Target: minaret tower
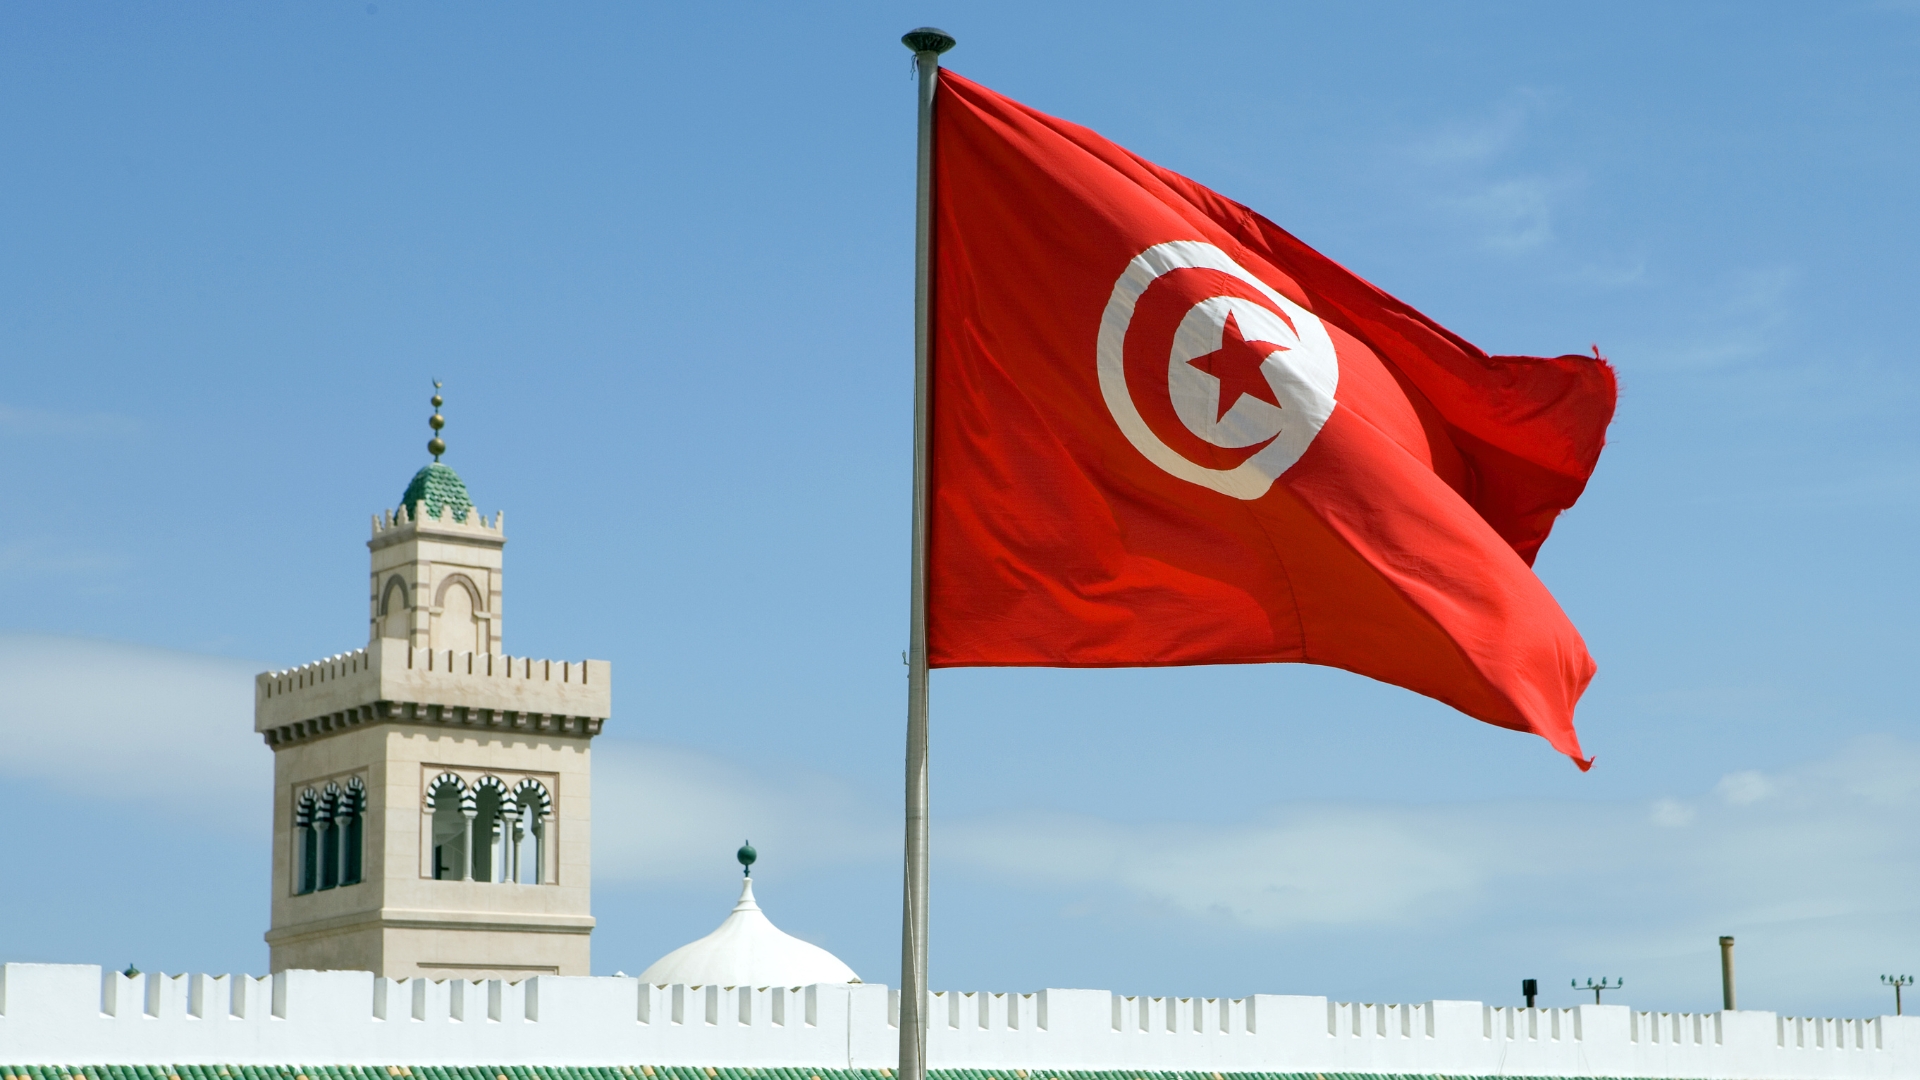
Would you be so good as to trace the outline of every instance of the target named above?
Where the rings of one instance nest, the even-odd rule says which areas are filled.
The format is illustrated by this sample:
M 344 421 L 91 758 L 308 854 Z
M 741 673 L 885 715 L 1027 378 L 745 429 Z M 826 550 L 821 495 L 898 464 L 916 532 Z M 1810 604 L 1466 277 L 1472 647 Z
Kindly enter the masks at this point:
M 608 662 L 537 660 L 505 654 L 501 635 L 503 514 L 489 522 L 476 510 L 460 477 L 443 462 L 441 383 L 435 383 L 429 463 L 413 476 L 398 507 L 374 518 L 371 540 L 370 640 L 364 649 L 256 678 L 256 728 L 275 752 L 271 968 L 358 969 L 393 977 L 523 978 L 535 974 L 588 975 L 590 916 L 590 742 L 611 712 Z

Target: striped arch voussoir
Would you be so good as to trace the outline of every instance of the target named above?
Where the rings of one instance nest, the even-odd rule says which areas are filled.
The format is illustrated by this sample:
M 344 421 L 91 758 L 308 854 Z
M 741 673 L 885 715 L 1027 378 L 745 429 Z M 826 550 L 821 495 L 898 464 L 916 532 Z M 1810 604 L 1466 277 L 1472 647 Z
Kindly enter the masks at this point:
M 338 818 L 351 819 L 359 816 L 364 812 L 366 804 L 365 784 L 359 776 L 352 776 L 347 779 L 339 798 L 335 813 Z
M 425 801 L 425 809 L 430 812 L 436 809 L 437 800 L 442 789 L 450 784 L 458 794 L 460 808 L 465 812 L 472 812 L 472 795 L 465 782 L 459 775 L 450 771 L 439 774 L 427 786 Z
M 489 824 L 496 834 L 503 821 L 511 821 L 517 817 L 517 813 L 506 786 L 498 777 L 491 775 L 484 775 L 473 784 L 475 799 L 481 791 L 491 791 L 496 795 L 494 818 Z
M 296 827 L 306 827 L 314 824 L 319 802 L 319 794 L 312 788 L 307 788 L 297 797 L 295 805 L 295 821 Z
M 544 786 L 539 781 L 529 778 L 521 781 L 513 790 L 513 801 L 530 820 L 546 819 L 552 815 L 551 797 Z

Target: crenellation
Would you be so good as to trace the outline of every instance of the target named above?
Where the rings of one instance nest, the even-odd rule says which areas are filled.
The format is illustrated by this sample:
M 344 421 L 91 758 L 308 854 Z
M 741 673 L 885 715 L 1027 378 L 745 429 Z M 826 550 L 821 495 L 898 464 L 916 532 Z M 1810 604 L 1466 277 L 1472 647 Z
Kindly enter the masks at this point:
M 463 520 L 454 516 L 451 507 L 442 504 L 437 515 L 426 512 L 425 503 L 416 503 L 411 509 L 404 507 L 393 510 L 383 509 L 379 514 L 371 516 L 371 535 L 377 538 L 387 533 L 410 528 L 455 531 L 498 537 L 504 537 L 504 512 L 497 510 L 491 521 L 476 509 L 468 512 Z
M 262 697 L 281 695 L 312 686 L 323 681 L 342 678 L 365 669 L 367 662 L 367 649 L 362 648 L 348 653 L 342 653 L 292 668 L 264 673 L 256 678 Z
M 897 1048 L 897 991 L 876 984 L 775 987 L 652 985 L 628 977 L 380 978 L 369 972 L 287 970 L 267 977 L 160 974 L 129 976 L 91 966 L 9 964 L 0 969 L 0 1051 L 10 1063 L 367 1065 L 397 1062 L 824 1068 L 891 1068 Z M 1659 1077 L 1677 1080 L 1883 1080 L 1920 1074 L 1920 1017 L 1827 1018 L 1778 1016 L 1769 1012 L 1659 1013 L 1613 1005 L 1521 1010 L 1472 1002 L 1362 1003 L 1267 995 L 1233 998 L 1117 996 L 1104 991 L 1052 989 L 1025 993 L 938 993 L 930 995 L 929 1057 L 934 1068 L 1007 1070 L 1256 1073 Z
M 288 669 L 264 673 L 256 678 L 256 728 L 270 745 L 359 726 L 375 720 L 504 727 L 589 737 L 599 734 L 610 711 L 610 665 L 604 661 L 566 661 L 416 648 L 396 639 L 377 639 L 365 648 Z
M 1573 1010 L 1564 1008 L 1495 1007 L 1486 1007 L 1483 1021 L 1484 1037 L 1511 1040 L 1537 1041 L 1543 1039 L 1557 1042 L 1563 1038 L 1563 1031 L 1570 1034 Z M 1408 1009 L 1417 1010 L 1417 1005 Z M 1408 1028 L 1415 1026 L 1409 1022 Z
M 1776 1018 L 1776 1045 L 1782 1049 L 1803 1050 L 1851 1050 L 1878 1049 L 1882 1047 L 1882 1018 L 1852 1019 L 1780 1016 Z

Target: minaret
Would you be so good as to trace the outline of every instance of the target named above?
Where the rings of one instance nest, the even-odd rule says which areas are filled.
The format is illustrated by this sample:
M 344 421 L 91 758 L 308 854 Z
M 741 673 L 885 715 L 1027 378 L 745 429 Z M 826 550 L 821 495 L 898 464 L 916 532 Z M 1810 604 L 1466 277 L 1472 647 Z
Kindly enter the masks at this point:
M 275 752 L 271 968 L 359 969 L 393 977 L 522 978 L 534 974 L 588 975 L 590 916 L 590 742 L 611 712 L 608 662 L 536 660 L 504 654 L 501 633 L 503 514 L 489 522 L 476 510 L 460 477 L 443 462 L 441 383 L 435 382 L 429 463 L 413 476 L 398 507 L 373 519 L 370 640 L 364 649 L 256 678 L 256 728 Z

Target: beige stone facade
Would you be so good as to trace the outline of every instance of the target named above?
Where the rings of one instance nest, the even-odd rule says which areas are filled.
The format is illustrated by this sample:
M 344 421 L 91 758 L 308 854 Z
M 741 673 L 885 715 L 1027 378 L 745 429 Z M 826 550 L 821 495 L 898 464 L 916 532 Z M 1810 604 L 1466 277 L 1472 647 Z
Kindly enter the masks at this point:
M 420 505 L 416 521 L 405 513 L 376 520 L 373 540 L 372 641 L 362 650 L 256 678 L 256 728 L 275 752 L 271 968 L 365 969 L 390 977 L 524 978 L 536 974 L 586 975 L 590 970 L 590 743 L 610 713 L 610 664 L 536 660 L 499 653 L 502 528 L 470 511 L 462 523 L 445 511 L 428 518 Z
M 419 648 L 495 654 L 502 652 L 502 574 L 504 537 L 503 513 L 489 523 L 476 511 L 469 511 L 461 521 L 447 507 L 430 517 L 421 505 L 410 511 L 403 508 L 398 518 L 384 514 L 373 521 L 370 576 L 370 640 L 395 637 Z

